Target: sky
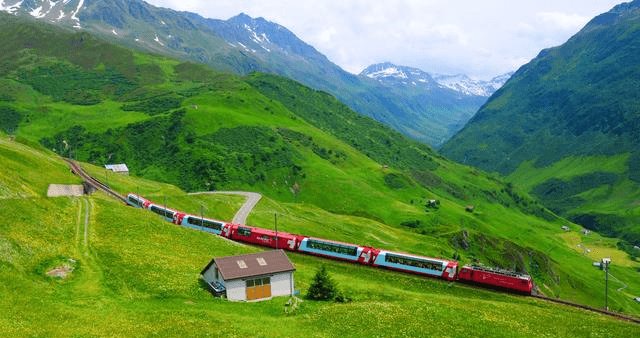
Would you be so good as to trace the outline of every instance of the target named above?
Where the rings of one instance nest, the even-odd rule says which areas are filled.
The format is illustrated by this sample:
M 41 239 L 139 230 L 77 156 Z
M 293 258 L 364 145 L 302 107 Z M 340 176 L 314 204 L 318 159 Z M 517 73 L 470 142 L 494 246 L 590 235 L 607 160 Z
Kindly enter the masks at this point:
M 542 49 L 560 45 L 577 32 L 592 18 L 611 9 L 623 0 L 252 0 L 145 0 L 155 6 L 197 13 L 204 17 L 225 20 L 240 13 L 256 18 L 260 17 L 284 26 L 345 70 L 357 74 L 369 65 L 384 62 L 413 67 L 435 74 L 464 74 L 477 79 L 488 79 L 517 69 L 535 57 Z

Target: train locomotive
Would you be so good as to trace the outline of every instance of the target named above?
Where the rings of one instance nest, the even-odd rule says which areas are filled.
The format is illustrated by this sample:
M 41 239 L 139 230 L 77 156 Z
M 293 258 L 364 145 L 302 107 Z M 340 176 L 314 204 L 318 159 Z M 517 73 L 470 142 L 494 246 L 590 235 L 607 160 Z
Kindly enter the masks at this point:
M 149 201 L 136 194 L 130 193 L 126 199 L 127 203 L 132 206 L 149 210 L 161 216 L 166 220 L 183 226 L 213 233 L 232 240 L 250 244 L 308 254 L 321 257 L 407 273 L 460 282 L 497 290 L 530 295 L 533 288 L 533 281 L 529 275 L 498 269 L 466 265 L 460 268 L 457 261 L 441 259 L 379 249 L 371 247 L 288 233 L 220 221 L 199 216 L 183 213 Z

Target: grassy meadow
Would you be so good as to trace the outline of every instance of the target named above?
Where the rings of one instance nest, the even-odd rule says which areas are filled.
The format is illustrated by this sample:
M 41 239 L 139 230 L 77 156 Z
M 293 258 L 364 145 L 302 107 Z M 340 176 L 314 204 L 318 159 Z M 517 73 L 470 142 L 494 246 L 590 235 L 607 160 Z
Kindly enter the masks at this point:
M 256 303 L 233 303 L 211 296 L 199 278 L 199 272 L 211 258 L 259 251 L 263 249 L 235 243 L 206 233 L 173 225 L 146 211 L 127 207 L 99 192 L 85 198 L 45 198 L 48 183 L 79 183 L 63 162 L 44 150 L 34 149 L 0 136 L 0 161 L 5 169 L 1 172 L 3 191 L 0 214 L 11 221 L 0 224 L 0 277 L 4 282 L 0 287 L 0 330 L 8 336 L 23 337 L 47 336 L 68 337 L 192 336 L 275 337 L 311 336 L 316 337 L 360 337 L 364 335 L 387 337 L 464 337 L 474 334 L 509 337 L 535 336 L 558 337 L 587 337 L 634 336 L 639 326 L 603 316 L 523 297 L 496 293 L 447 282 L 325 260 L 297 254 L 288 254 L 296 267 L 296 289 L 304 295 L 316 270 L 323 264 L 351 302 L 344 303 L 303 301 L 294 313 L 285 313 L 287 296 Z M 438 252 L 447 246 L 443 243 L 428 243 L 423 237 L 360 217 L 334 214 L 302 203 L 283 203 L 266 197 L 251 216 L 249 224 L 267 227 L 272 224 L 274 211 L 281 214 L 279 226 L 284 231 L 326 235 L 331 230 L 331 238 L 354 241 L 417 252 Z M 243 201 L 237 197 L 222 195 L 189 195 L 172 186 L 133 177 L 113 175 L 108 182 L 119 190 L 132 190 L 136 187 L 156 200 L 166 195 L 173 206 L 196 212 L 203 204 L 209 217 L 229 219 Z M 48 272 L 61 267 L 72 268 L 64 278 L 48 276 Z M 100 178 L 101 168 L 85 166 Z M 624 275 L 614 269 L 612 273 L 622 280 Z M 26 181 L 12 179 L 19 173 Z
M 304 301 L 293 315 L 285 313 L 286 297 L 257 303 L 237 304 L 211 297 L 197 275 L 211 258 L 263 250 L 164 222 L 150 213 L 122 205 L 100 193 L 80 198 L 45 198 L 48 184 L 80 184 L 56 154 L 80 160 L 91 174 L 122 194 L 134 192 L 169 207 L 222 220 L 230 220 L 245 200 L 237 196 L 188 194 L 197 191 L 232 190 L 257 191 L 264 196 L 247 220 L 249 225 L 272 229 L 277 214 L 279 230 L 418 254 L 529 272 L 541 293 L 598 307 L 603 305 L 604 274 L 591 265 L 603 255 L 614 257 L 609 305 L 614 310 L 640 316 L 640 304 L 631 299 L 640 295 L 639 264 L 633 256 L 619 249 L 617 241 L 597 234 L 580 235 L 581 228 L 558 216 L 529 193 L 525 174 L 509 183 L 501 177 L 449 161 L 425 145 L 406 138 L 378 122 L 355 113 L 329 95 L 272 75 L 256 74 L 240 77 L 154 55 L 145 55 L 108 44 L 89 35 L 26 26 L 18 30 L 35 41 L 29 49 L 8 29 L 0 30 L 0 50 L 10 56 L 0 66 L 0 215 L 8 221 L 0 225 L 0 270 L 0 332 L 9 336 L 271 336 L 358 337 L 365 335 L 391 337 L 414 336 L 463 337 L 479 333 L 491 336 L 631 336 L 639 326 L 602 316 L 516 296 L 493 293 L 456 284 L 290 254 L 296 268 L 296 287 L 303 296 L 317 268 L 324 264 L 351 302 L 341 304 Z M 132 176 L 111 174 L 102 167 L 105 163 L 127 163 Z M 620 171 L 620 156 L 600 179 Z M 56 47 L 67 44 L 77 46 L 73 53 Z M 68 274 L 63 278 L 48 275 L 55 271 Z

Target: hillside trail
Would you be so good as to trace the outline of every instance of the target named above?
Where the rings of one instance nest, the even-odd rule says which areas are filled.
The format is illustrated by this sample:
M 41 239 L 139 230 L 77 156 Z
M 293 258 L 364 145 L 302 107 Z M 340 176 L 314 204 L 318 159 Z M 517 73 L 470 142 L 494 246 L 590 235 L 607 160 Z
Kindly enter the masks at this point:
M 100 295 L 101 290 L 100 283 L 103 277 L 103 273 L 91 247 L 91 239 L 95 232 L 91 228 L 91 219 L 93 214 L 95 214 L 95 206 L 93 201 L 86 197 L 77 199 L 78 211 L 76 222 L 75 237 L 76 252 L 79 256 L 82 263 L 81 267 L 82 271 L 79 276 L 80 281 L 76 284 L 80 294 L 91 297 Z
M 199 192 L 189 193 L 189 195 L 210 194 L 226 194 L 239 195 L 247 197 L 247 199 L 243 205 L 236 213 L 231 223 L 240 224 L 246 224 L 246 220 L 249 214 L 262 197 L 262 195 L 258 193 L 253 192 L 231 191 L 208 191 L 206 192 Z

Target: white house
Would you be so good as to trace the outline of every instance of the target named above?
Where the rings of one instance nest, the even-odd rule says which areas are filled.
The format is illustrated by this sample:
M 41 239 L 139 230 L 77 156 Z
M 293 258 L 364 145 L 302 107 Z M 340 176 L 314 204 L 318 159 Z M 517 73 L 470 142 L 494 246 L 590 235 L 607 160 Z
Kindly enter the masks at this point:
M 202 278 L 216 294 L 226 293 L 227 300 L 235 301 L 247 301 L 268 299 L 272 297 L 290 295 L 294 295 L 294 280 L 293 275 L 295 268 L 282 249 L 265 252 L 237 256 L 214 258 L 209 263 L 201 272 Z
M 125 175 L 129 175 L 129 170 L 126 164 L 107 164 L 109 165 L 105 165 L 105 168 L 112 171 L 116 173 L 124 174 Z

